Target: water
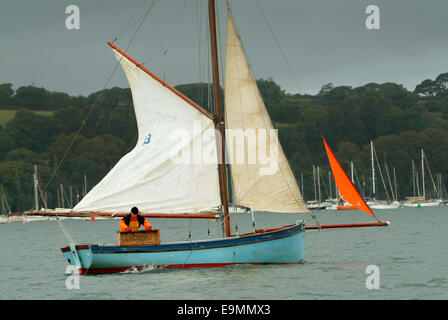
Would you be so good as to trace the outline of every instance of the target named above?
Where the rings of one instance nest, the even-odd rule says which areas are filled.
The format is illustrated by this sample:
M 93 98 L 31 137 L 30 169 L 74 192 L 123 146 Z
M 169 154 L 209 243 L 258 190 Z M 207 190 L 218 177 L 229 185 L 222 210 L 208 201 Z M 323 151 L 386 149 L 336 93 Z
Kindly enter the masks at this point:
M 109 275 L 81 276 L 79 289 L 69 290 L 65 285 L 69 274 L 65 274 L 67 264 L 59 249 L 68 244 L 56 221 L 6 224 L 0 224 L 0 299 L 192 299 L 196 300 L 209 299 L 369 299 L 448 299 L 448 207 L 431 208 L 402 208 L 394 210 L 376 210 L 377 217 L 392 222 L 388 228 L 361 228 L 338 230 L 307 231 L 305 236 L 306 248 L 306 263 L 295 265 L 236 266 L 212 269 L 195 269 L 179 271 L 163 271 L 129 272 Z M 190 228 L 193 239 L 207 238 L 207 229 L 215 236 L 220 235 L 220 230 L 213 221 L 180 219 L 151 219 L 153 227 L 161 229 L 161 241 L 187 240 Z M 64 220 L 63 225 L 79 243 L 116 243 L 117 220 L 98 221 Z M 360 212 L 318 211 L 316 215 L 320 223 L 345 223 L 372 221 L 368 215 Z M 274 227 L 293 223 L 304 215 L 256 213 L 256 227 Z M 370 265 L 378 266 L 380 273 L 380 289 L 366 289 L 366 268 Z M 237 219 L 241 232 L 249 232 L 251 224 L 249 215 L 240 214 Z M 314 224 L 308 215 L 307 223 Z

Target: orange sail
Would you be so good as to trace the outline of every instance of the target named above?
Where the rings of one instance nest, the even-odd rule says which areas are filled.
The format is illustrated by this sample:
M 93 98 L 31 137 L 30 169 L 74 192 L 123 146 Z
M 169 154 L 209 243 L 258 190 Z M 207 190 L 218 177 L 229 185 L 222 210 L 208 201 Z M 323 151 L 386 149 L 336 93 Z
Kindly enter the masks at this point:
M 335 179 L 336 184 L 340 194 L 341 198 L 349 203 L 355 207 L 375 217 L 376 217 L 364 200 L 357 189 L 353 184 L 350 179 L 347 175 L 332 151 L 326 141 L 324 137 L 323 140 L 331 168 Z

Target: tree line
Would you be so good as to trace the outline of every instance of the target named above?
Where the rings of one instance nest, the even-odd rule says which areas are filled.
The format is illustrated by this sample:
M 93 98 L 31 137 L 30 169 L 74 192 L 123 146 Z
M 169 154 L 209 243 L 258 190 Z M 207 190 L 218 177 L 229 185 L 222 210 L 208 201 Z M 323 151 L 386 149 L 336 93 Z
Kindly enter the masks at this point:
M 438 83 L 438 91 L 425 91 L 428 83 L 425 79 L 413 92 L 396 83 L 370 83 L 359 87 L 324 85 L 317 95 L 288 94 L 271 79 L 259 79 L 257 83 L 274 125 L 278 129 L 280 141 L 306 200 L 314 199 L 313 166 L 319 166 L 323 197 L 329 196 L 331 186 L 334 197 L 334 186 L 328 176 L 329 167 L 322 141 L 323 135 L 346 170 L 350 169 L 350 161 L 354 163 L 360 190 L 367 195 L 371 193 L 370 141 L 373 141 L 383 174 L 387 165 L 390 174 L 395 169 L 400 200 L 413 193 L 412 160 L 419 169 L 420 149 L 424 149 L 432 175 L 442 174 L 442 186 L 447 182 L 448 159 L 448 93 L 446 89 L 447 74 L 442 74 L 432 81 Z M 36 164 L 51 208 L 61 205 L 60 186 L 64 187 L 67 207 L 69 190 L 72 191 L 73 202 L 84 193 L 85 176 L 89 189 L 100 181 L 122 156 L 134 148 L 137 138 L 137 130 L 130 89 L 117 87 L 96 92 L 84 97 L 52 92 L 32 86 L 21 87 L 14 91 L 11 84 L 0 84 L 0 109 L 16 110 L 14 118 L 0 128 L 0 184 L 4 189 L 12 211 L 28 210 L 34 207 L 33 175 Z M 202 106 L 209 109 L 210 101 L 210 84 L 194 83 L 176 87 Z M 377 197 L 385 199 L 387 195 L 379 178 L 376 182 L 378 188 Z M 427 189 L 430 196 L 435 196 L 431 180 L 427 179 Z M 41 115 L 35 112 L 40 110 L 53 111 L 51 115 Z

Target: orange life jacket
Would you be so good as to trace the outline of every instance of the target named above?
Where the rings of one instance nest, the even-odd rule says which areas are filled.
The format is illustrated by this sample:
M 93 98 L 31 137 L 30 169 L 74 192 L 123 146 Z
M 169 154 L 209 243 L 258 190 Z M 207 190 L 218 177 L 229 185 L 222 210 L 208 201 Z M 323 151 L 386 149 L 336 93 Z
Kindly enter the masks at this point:
M 121 230 L 125 232 L 128 227 L 133 231 L 137 231 L 140 227 L 142 225 L 146 228 L 151 227 L 151 226 L 150 222 L 143 217 L 139 215 L 136 216 L 138 217 L 133 217 L 129 214 L 124 217 L 120 221 L 119 225 Z

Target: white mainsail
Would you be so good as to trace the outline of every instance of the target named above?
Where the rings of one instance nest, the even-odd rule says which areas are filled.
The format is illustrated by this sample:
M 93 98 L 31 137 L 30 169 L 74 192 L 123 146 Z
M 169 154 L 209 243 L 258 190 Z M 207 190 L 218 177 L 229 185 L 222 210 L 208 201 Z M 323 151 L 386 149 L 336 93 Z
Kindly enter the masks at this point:
M 280 145 L 250 67 L 229 8 L 228 15 L 226 64 L 225 85 L 225 121 L 227 148 L 229 156 L 234 198 L 234 204 L 249 207 L 255 210 L 274 212 L 304 212 L 308 211 L 286 157 Z M 241 151 L 229 132 L 235 132 L 239 130 L 248 133 L 252 130 L 258 138 L 262 134 L 266 135 L 254 145 L 249 143 L 249 138 L 245 138 L 245 145 L 251 148 L 244 148 L 244 161 L 238 161 Z M 259 160 L 250 162 L 249 158 L 263 153 L 272 156 L 277 152 L 277 171 L 266 173 L 262 171 L 268 166 Z
M 136 61 L 132 61 L 113 48 L 115 55 L 125 72 L 131 88 L 138 127 L 138 140 L 134 149 L 123 157 L 115 166 L 75 207 L 74 211 L 128 212 L 133 206 L 137 206 L 142 213 L 198 213 L 208 211 L 217 211 L 221 203 L 218 174 L 215 129 L 213 120 L 197 109 L 158 79 L 143 71 Z M 172 155 L 180 153 L 190 155 L 195 145 L 200 145 L 214 161 L 210 162 L 180 161 Z

